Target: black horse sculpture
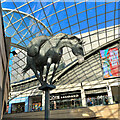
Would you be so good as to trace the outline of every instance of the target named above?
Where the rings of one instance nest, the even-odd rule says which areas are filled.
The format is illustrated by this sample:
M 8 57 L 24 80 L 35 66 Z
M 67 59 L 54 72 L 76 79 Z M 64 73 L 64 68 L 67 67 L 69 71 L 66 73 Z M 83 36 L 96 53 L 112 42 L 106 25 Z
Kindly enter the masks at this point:
M 30 69 L 32 69 L 35 75 L 40 82 L 42 86 L 43 85 L 46 83 L 47 83 L 47 79 L 49 71 L 51 64 L 55 63 L 54 64 L 53 73 L 50 79 L 50 84 L 52 84 L 52 81 L 54 77 L 56 71 L 58 67 L 62 56 L 64 46 L 65 47 L 70 47 L 72 50 L 73 54 L 79 58 L 79 55 L 82 59 L 84 55 L 82 46 L 82 42 L 79 38 L 75 36 L 69 35 L 62 33 L 60 33 L 50 38 L 45 36 L 42 36 L 42 39 L 37 39 L 37 42 L 34 37 L 34 39 L 35 41 L 32 40 L 33 43 L 31 45 L 31 42 L 28 48 L 27 63 L 26 67 L 23 69 L 23 73 L 25 73 Z M 43 80 L 43 76 L 44 66 L 48 66 L 47 67 L 46 73 L 45 80 Z M 40 76 L 38 75 L 38 71 L 40 72 Z M 43 40 L 42 42 L 40 41 Z M 34 52 L 35 51 L 37 52 Z

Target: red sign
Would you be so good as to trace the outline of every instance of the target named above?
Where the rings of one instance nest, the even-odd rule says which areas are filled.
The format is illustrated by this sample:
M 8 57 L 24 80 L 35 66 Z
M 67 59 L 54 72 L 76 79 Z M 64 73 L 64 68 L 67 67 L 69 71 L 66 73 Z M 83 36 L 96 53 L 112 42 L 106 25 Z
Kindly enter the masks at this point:
M 102 63 L 103 73 L 103 77 L 106 78 L 119 77 L 119 57 L 118 48 L 112 48 L 110 49 L 100 50 L 100 55 Z

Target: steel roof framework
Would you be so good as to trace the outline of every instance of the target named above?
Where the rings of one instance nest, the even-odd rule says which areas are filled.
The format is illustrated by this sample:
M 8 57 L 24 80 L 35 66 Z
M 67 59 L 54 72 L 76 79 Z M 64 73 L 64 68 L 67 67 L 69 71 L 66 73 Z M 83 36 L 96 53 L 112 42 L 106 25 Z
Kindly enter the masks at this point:
M 24 2 L 23 4 L 19 5 L 18 4 L 18 3 L 13 0 L 12 1 L 14 7 L 13 8 L 4 8 L 5 3 L 8 4 L 7 1 L 2 1 L 3 8 L 3 18 L 5 25 L 5 30 L 6 36 L 7 36 L 11 37 L 12 41 L 12 46 L 11 50 L 13 50 L 17 48 L 21 49 L 18 54 L 23 54 L 25 60 L 26 54 L 21 50 L 26 50 L 26 47 L 33 37 L 41 35 L 47 35 L 52 36 L 57 34 L 58 33 L 62 32 L 73 35 L 78 35 L 84 42 L 85 40 L 85 44 L 83 45 L 85 54 L 89 53 L 92 50 L 97 48 L 104 44 L 117 38 L 119 35 L 118 31 L 119 27 L 119 22 L 118 22 L 120 18 L 118 15 L 118 11 L 120 10 L 117 6 L 118 6 L 117 1 L 118 3 L 118 0 L 114 0 L 109 2 L 104 2 L 100 4 L 96 3 L 99 1 L 95 0 L 94 2 L 94 6 L 90 7 L 89 7 L 87 3 L 88 1 L 84 0 L 79 2 L 74 0 L 71 4 L 63 0 L 61 4 L 58 0 L 48 3 L 38 2 L 39 7 L 37 9 L 33 9 L 31 4 L 35 1 L 33 0 Z M 21 78 L 25 79 L 23 78 L 20 70 L 19 72 L 19 68 L 22 70 L 26 63 L 19 55 L 17 56 L 16 57 L 17 61 L 15 61 L 15 57 L 11 56 L 11 61 L 10 65 L 11 69 L 10 71 L 11 73 L 11 77 L 15 79 L 17 81 L 22 80 L 17 77 L 18 74 Z M 63 55 L 62 59 L 62 63 L 66 63 L 66 66 L 70 64 L 76 59 L 76 57 L 72 55 L 70 48 L 66 48 Z M 99 9 L 102 7 L 106 8 L 105 9 L 104 13 L 99 13 Z M 29 13 L 22 11 L 25 7 L 29 8 Z M 80 11 L 79 12 L 79 7 L 84 4 L 84 9 Z M 113 8 L 112 10 L 108 10 L 109 5 L 113 4 Z M 112 13 L 115 15 L 109 19 L 108 18 L 107 16 Z M 95 11 L 94 15 L 90 16 L 90 11 Z M 41 12 L 44 16 L 40 19 L 36 17 L 41 15 Z M 34 74 L 29 74 L 32 72 L 28 73 L 27 72 L 26 79 L 29 75 L 29 77 Z M 25 64 L 23 66 L 19 65 L 20 60 L 21 61 Z M 109 28 L 107 24 L 113 22 L 112 26 L 110 27 Z M 105 19 L 102 21 L 100 21 L 100 17 L 102 17 L 103 15 Z M 84 14 L 84 19 L 80 19 L 80 15 L 81 15 Z M 59 4 L 61 5 L 60 9 L 56 8 Z M 14 32 L 10 32 L 10 28 L 14 30 Z M 73 71 L 76 77 L 77 77 L 77 73 Z M 62 12 L 65 16 L 61 17 Z M 100 26 L 105 26 L 101 29 L 100 30 Z M 113 32 L 113 34 L 109 35 L 110 32 Z M 94 20 L 94 24 L 90 21 Z M 96 39 L 92 39 L 95 35 Z M 72 19 L 75 19 L 75 22 L 72 21 Z M 84 28 L 83 25 L 84 23 L 86 23 Z M 15 68 L 14 67 L 15 65 L 19 67 Z M 72 11 L 73 10 L 76 12 L 72 13 Z M 27 20 L 30 24 L 26 23 Z M 48 12 L 51 10 L 53 12 Z M 55 25 L 57 29 L 53 29 L 55 28 Z M 34 28 L 36 30 L 33 32 Z M 103 33 L 106 34 L 103 36 Z M 54 18 L 54 20 L 50 21 Z M 91 69 L 93 72 L 95 71 Z M 12 73 L 16 72 L 16 74 Z M 86 79 L 88 79 L 87 76 Z M 17 23 L 17 28 L 16 26 Z

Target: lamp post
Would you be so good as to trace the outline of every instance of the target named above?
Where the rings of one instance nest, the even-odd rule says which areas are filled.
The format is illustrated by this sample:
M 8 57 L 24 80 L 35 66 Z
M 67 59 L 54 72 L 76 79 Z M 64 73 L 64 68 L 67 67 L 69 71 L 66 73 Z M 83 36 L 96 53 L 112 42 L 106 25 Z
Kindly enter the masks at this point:
M 56 86 L 46 83 L 40 87 L 39 86 L 39 90 L 41 90 L 45 91 L 45 120 L 48 120 L 50 116 L 50 90 L 57 88 L 56 87 Z

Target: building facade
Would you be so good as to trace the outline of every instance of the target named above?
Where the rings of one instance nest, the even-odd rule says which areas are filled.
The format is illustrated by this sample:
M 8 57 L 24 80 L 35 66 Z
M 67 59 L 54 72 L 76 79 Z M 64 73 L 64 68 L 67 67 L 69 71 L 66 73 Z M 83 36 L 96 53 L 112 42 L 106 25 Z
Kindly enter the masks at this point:
M 96 47 L 96 49 L 92 50 L 85 55 L 85 61 L 80 64 L 78 64 L 77 60 L 57 73 L 54 79 L 55 85 L 56 85 L 56 89 L 52 90 L 50 93 L 50 101 L 51 103 L 50 108 L 53 109 L 74 108 L 77 107 L 82 107 L 100 105 L 104 105 L 118 103 L 119 101 L 119 96 L 118 92 L 119 86 L 119 76 L 106 79 L 104 79 L 104 72 L 102 64 L 102 60 L 100 54 L 100 50 L 103 50 L 117 48 L 118 50 L 117 52 L 119 53 L 119 38 L 116 38 L 111 41 L 104 44 L 99 47 Z M 32 77 L 28 77 L 28 78 L 21 81 L 11 83 L 11 98 L 18 94 L 18 99 L 20 99 L 20 97 L 28 97 L 29 101 L 30 101 L 27 107 L 27 111 L 31 111 L 44 110 L 45 106 L 45 96 L 44 92 L 38 89 L 39 85 L 39 81 L 34 76 Z M 106 38 L 104 38 L 100 40 L 102 40 L 104 43 L 105 39 Z M 109 35 L 113 31 L 108 31 Z M 119 59 L 116 58 L 115 59 L 118 63 Z M 13 102 L 9 104 L 14 104 L 14 102 Z M 100 35 L 104 34 L 104 32 Z M 36 99 L 36 101 L 33 100 Z M 91 105 L 90 103 L 91 100 Z M 21 102 L 16 102 L 19 103 Z
M 3 28 L 3 24 L 1 12 L 1 9 L 0 10 L 0 119 L 2 119 L 3 115 L 3 113 L 5 113 L 7 106 L 7 104 L 9 92 L 10 89 L 9 88 L 10 82 L 9 71 L 8 67 L 9 63 L 9 58 L 10 46 L 11 38 L 7 38 L 7 37 L 5 38 L 4 30 Z M 0 7 L 1 8 L 1 5 Z

